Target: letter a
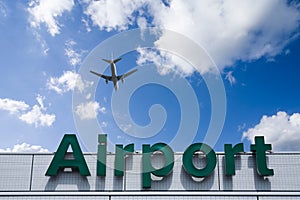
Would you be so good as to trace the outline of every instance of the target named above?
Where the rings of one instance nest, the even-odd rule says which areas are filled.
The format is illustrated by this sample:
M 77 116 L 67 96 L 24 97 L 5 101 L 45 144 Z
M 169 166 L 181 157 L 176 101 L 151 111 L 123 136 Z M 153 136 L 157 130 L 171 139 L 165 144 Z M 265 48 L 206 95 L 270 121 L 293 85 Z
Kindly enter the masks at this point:
M 65 134 L 56 152 L 48 169 L 45 175 L 48 176 L 56 176 L 58 172 L 59 169 L 70 168 L 78 168 L 79 172 L 82 176 L 90 176 L 90 173 L 85 160 L 84 158 L 77 139 L 75 134 Z M 65 159 L 65 156 L 70 145 L 73 151 L 74 157 L 76 159 Z

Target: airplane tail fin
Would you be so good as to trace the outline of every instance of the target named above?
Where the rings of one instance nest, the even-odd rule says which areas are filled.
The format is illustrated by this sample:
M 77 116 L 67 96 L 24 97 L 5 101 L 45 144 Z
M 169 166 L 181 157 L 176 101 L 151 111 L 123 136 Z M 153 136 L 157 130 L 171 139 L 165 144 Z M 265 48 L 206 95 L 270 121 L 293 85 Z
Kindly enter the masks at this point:
M 104 61 L 108 63 L 112 63 L 113 61 L 113 60 L 101 59 Z
M 102 59 L 104 61 L 111 64 L 111 63 L 115 63 L 121 60 L 121 58 L 118 58 L 114 60 Z

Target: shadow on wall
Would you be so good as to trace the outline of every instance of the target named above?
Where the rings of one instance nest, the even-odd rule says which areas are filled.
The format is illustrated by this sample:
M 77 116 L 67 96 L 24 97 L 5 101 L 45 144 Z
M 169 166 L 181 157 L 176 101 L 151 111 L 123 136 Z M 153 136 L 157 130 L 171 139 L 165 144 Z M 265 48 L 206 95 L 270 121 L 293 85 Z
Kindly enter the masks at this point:
M 182 185 L 185 190 L 194 190 L 198 191 L 199 190 L 203 191 L 216 190 L 218 189 L 218 187 L 216 188 L 214 184 L 215 182 L 215 175 L 216 167 L 213 171 L 209 176 L 201 178 L 197 178 L 192 176 L 188 174 L 183 167 L 181 167 L 180 176 L 180 181 Z M 194 154 L 192 160 L 193 163 L 195 167 L 199 169 L 203 169 L 207 166 L 207 162 L 208 162 L 206 158 L 203 154 Z
M 253 173 L 255 188 L 258 191 L 270 191 L 271 189 L 271 182 L 270 182 L 268 177 L 259 176 L 256 169 L 257 168 L 252 165 L 255 165 L 255 161 L 256 157 L 252 155 L 248 157 L 248 167 L 253 169 Z M 267 164 L 269 160 L 267 156 Z
M 114 174 L 112 178 L 109 176 L 96 176 L 95 185 L 95 190 L 98 191 L 105 191 L 113 189 L 113 191 L 123 191 L 125 187 L 125 175 L 123 176 L 114 176 Z M 127 155 L 124 162 L 125 162 L 125 172 L 126 174 L 126 169 L 132 169 L 132 165 L 133 159 L 132 155 Z M 114 171 L 112 168 L 111 173 L 114 173 Z M 108 170 L 107 173 L 109 173 Z M 111 180 L 109 180 L 110 178 Z M 110 181 L 112 180 L 112 182 Z
M 215 170 L 208 176 L 204 178 L 197 178 L 193 177 L 186 172 L 182 166 L 180 174 L 180 181 L 185 190 L 190 190 L 190 191 L 194 190 L 199 191 L 199 190 L 203 191 L 207 191 L 212 190 L 214 182 L 215 176 Z
M 170 173 L 170 174 L 164 177 L 159 177 L 152 175 L 151 176 L 152 179 L 151 188 L 147 188 L 147 189 L 144 188 L 143 190 L 151 190 L 151 191 L 155 190 L 159 191 L 160 190 L 162 191 L 169 190 L 171 186 L 173 179 L 173 173 Z
M 223 166 L 221 170 L 223 170 L 223 174 L 222 172 L 223 178 L 223 190 L 229 191 L 233 191 L 233 176 L 235 175 L 226 176 L 225 173 L 225 156 L 222 156 L 222 165 L 220 166 Z M 241 157 L 239 154 L 235 156 L 235 167 L 236 173 L 242 169 L 242 162 Z
M 56 191 L 63 190 L 90 191 L 90 185 L 86 177 L 85 176 L 81 176 L 78 170 L 74 169 L 71 170 L 66 172 L 66 169 L 64 172 L 63 170 L 59 172 L 57 176 L 50 177 L 45 187 L 45 191 Z
M 235 165 L 236 175 L 232 175 L 228 176 L 225 175 L 225 158 L 223 155 L 222 160 L 222 166 L 223 173 L 220 174 L 220 176 L 223 176 L 221 180 L 223 181 L 222 184 L 222 190 L 227 191 L 239 190 L 244 191 L 253 191 L 254 189 L 257 191 L 271 191 L 271 183 L 268 178 L 264 177 L 258 175 L 256 168 L 256 157 L 253 155 L 249 155 L 247 159 L 243 156 L 244 160 L 241 155 L 236 155 L 235 160 Z

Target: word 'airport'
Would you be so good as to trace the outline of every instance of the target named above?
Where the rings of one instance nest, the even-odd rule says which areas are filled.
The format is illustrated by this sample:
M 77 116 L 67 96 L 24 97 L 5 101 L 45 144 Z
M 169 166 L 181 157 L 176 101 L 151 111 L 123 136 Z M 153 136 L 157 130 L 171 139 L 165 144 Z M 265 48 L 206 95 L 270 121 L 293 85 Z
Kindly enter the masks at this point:
M 174 153 L 171 147 L 164 143 L 157 143 L 152 145 L 148 144 L 142 144 L 142 188 L 151 188 L 151 174 L 158 177 L 165 177 L 172 173 L 174 165 Z M 65 134 L 46 172 L 45 176 L 56 176 L 60 170 L 67 168 L 77 169 L 82 176 L 90 176 L 91 174 L 88 167 L 75 134 Z M 217 159 L 215 151 L 208 145 L 204 143 L 194 143 L 187 147 L 182 156 L 182 164 L 184 169 L 191 177 L 204 178 L 210 175 L 214 170 L 217 163 Z M 267 159 L 266 152 L 272 150 L 271 144 L 265 144 L 263 136 L 255 136 L 255 144 L 251 144 L 250 149 L 254 154 L 256 158 L 256 170 L 259 176 L 270 176 L 274 175 L 274 170 L 267 167 Z M 129 144 L 125 146 L 118 144 L 115 147 L 114 175 L 120 177 L 124 176 L 125 166 L 125 158 L 134 152 L 134 144 Z M 237 154 L 245 152 L 243 143 L 239 143 L 235 145 L 229 144 L 224 144 L 225 162 L 225 175 L 230 176 L 235 175 L 235 158 Z M 100 134 L 98 137 L 98 145 L 96 171 L 97 176 L 106 176 L 107 134 Z M 201 168 L 196 167 L 193 162 L 193 158 L 198 152 L 202 152 L 206 160 L 206 164 L 205 167 Z M 151 162 L 151 157 L 156 155 L 158 153 L 163 156 L 165 161 L 163 166 L 159 168 L 154 168 Z M 71 145 L 74 159 L 66 159 L 67 150 Z

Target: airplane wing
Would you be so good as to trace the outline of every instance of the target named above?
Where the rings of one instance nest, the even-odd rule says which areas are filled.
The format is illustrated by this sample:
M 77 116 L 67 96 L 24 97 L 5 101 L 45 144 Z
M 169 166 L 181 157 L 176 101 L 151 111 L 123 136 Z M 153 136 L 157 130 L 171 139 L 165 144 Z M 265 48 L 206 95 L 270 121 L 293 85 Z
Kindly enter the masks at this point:
M 117 76 L 117 78 L 118 80 L 123 79 L 129 76 L 137 71 L 137 69 L 135 69 L 125 74 Z
M 122 59 L 120 58 L 118 58 L 112 61 L 115 63 L 116 63 Z
M 89 71 L 92 73 L 98 76 L 100 76 L 100 77 L 105 79 L 111 81 L 112 77 L 111 76 L 107 76 L 93 71 Z

